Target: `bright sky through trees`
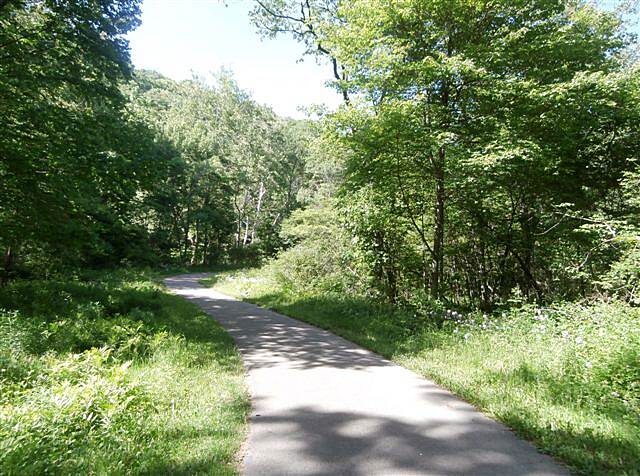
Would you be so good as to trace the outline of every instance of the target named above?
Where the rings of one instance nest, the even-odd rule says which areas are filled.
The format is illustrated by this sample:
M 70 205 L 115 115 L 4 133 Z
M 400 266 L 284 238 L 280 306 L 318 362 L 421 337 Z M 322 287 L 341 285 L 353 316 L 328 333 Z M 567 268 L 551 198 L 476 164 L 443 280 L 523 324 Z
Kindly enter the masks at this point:
M 193 72 L 206 75 L 223 67 L 232 70 L 240 86 L 252 92 L 257 101 L 271 106 L 278 114 L 297 118 L 305 116 L 297 107 L 325 103 L 330 106 L 338 104 L 341 100 L 338 94 L 324 84 L 332 77 L 329 65 L 318 65 L 313 58 L 308 57 L 302 62 L 298 62 L 302 55 L 303 48 L 292 39 L 284 36 L 274 40 L 262 40 L 250 22 L 248 13 L 254 3 L 250 0 L 228 0 L 224 3 L 219 0 L 144 0 L 142 25 L 129 35 L 135 67 L 153 69 L 176 80 L 190 78 Z

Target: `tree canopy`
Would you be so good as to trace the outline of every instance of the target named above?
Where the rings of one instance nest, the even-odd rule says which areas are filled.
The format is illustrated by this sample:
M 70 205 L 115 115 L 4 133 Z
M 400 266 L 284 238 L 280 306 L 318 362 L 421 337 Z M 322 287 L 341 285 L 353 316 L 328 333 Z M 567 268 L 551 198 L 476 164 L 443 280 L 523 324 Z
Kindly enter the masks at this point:
M 0 246 L 3 250 L 3 280 L 18 272 L 29 273 L 29 269 L 52 270 L 68 267 L 176 261 L 193 264 L 210 263 L 246 255 L 248 248 L 271 254 L 279 245 L 277 230 L 283 218 L 298 205 L 296 194 L 302 183 L 312 129 L 303 123 L 277 117 L 270 109 L 256 103 L 236 85 L 230 73 L 222 72 L 212 84 L 201 78 L 177 82 L 154 73 L 132 70 L 125 35 L 139 24 L 140 1 L 126 0 L 75 2 L 46 0 L 2 2 L 0 9 L 0 118 L 4 132 L 0 141 L 0 204 Z
M 621 180 L 636 169 L 638 142 L 638 67 L 629 60 L 628 49 L 634 42 L 618 12 L 606 12 L 587 2 L 551 0 L 503 1 L 467 0 L 434 1 L 429 0 L 320 2 L 260 2 L 254 13 L 255 23 L 268 35 L 288 32 L 307 44 L 308 52 L 328 56 L 340 71 L 334 84 L 348 100 L 343 109 L 327 118 L 332 139 L 351 151 L 345 157 L 346 176 L 341 188 L 342 206 L 349 216 L 348 222 L 380 288 L 392 301 L 421 289 L 435 298 L 490 306 L 517 296 L 541 300 L 584 293 L 619 255 L 619 248 L 602 246 L 602 236 L 592 226 L 629 212 L 620 202 Z

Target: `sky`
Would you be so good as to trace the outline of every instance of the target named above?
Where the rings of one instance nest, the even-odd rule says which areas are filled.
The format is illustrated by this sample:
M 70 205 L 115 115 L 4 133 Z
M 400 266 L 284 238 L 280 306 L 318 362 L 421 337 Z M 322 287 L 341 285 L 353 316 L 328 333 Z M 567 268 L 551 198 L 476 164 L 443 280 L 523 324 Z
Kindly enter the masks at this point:
M 332 78 L 332 68 L 327 64 L 318 65 L 314 58 L 306 56 L 302 62 L 304 48 L 289 36 L 263 40 L 249 20 L 248 13 L 253 4 L 252 0 L 186 0 L 143 0 L 142 26 L 128 35 L 134 65 L 140 69 L 153 69 L 175 80 L 192 78 L 192 73 L 203 75 L 216 72 L 223 68 L 231 70 L 240 87 L 250 92 L 256 101 L 271 106 L 278 115 L 299 118 L 305 117 L 304 112 L 298 110 L 299 106 L 307 107 L 318 104 L 334 107 L 340 103 L 340 95 L 324 83 Z
M 321 104 L 334 108 L 342 101 L 337 92 L 324 84 L 333 77 L 331 67 L 327 64 L 317 64 L 315 58 L 303 57 L 303 47 L 292 38 L 284 35 L 274 39 L 262 39 L 249 20 L 248 14 L 254 0 L 149 0 L 144 0 L 141 26 L 129 35 L 133 63 L 137 68 L 153 69 L 175 80 L 192 78 L 192 73 L 206 76 L 223 68 L 233 71 L 236 80 L 241 88 L 251 92 L 254 99 L 273 108 L 278 115 L 300 118 L 306 115 L 298 108 Z M 621 0 L 601 0 L 604 6 L 611 8 Z

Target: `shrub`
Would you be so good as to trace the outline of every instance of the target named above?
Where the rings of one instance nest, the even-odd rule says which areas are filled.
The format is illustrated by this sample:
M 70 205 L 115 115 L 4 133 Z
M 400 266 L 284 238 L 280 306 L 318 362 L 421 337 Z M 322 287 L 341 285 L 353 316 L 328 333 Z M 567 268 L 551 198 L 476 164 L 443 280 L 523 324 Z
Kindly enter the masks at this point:
M 636 230 L 636 234 L 623 234 L 617 238 L 616 243 L 622 250 L 620 258 L 612 264 L 610 269 L 603 278 L 601 282 L 604 289 L 610 294 L 621 298 L 635 305 L 640 305 L 640 231 Z
M 298 210 L 282 223 L 282 231 L 283 241 L 292 245 L 289 249 L 280 253 L 277 258 L 271 262 L 265 271 L 272 275 L 281 288 L 291 293 L 330 292 L 352 293 L 362 287 L 358 265 L 351 252 L 348 236 L 342 228 L 336 209 L 327 204 L 320 204 L 319 206 Z

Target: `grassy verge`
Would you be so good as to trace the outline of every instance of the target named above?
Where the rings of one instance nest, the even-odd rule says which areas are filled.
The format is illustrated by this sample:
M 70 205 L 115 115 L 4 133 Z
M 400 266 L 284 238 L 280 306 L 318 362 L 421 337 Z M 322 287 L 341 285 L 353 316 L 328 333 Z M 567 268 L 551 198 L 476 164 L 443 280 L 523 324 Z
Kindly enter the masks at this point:
M 259 270 L 222 272 L 207 282 L 223 292 L 259 304 L 330 330 L 390 358 L 400 364 L 436 381 L 509 426 L 518 434 L 532 441 L 542 450 L 564 461 L 579 474 L 640 475 L 640 310 L 621 303 L 566 304 L 547 309 L 523 307 L 488 316 L 478 313 L 465 314 L 445 309 L 424 309 L 418 314 L 395 310 L 355 297 L 317 293 L 305 294 L 286 292 L 269 274 Z
M 17 282 L 0 289 L 0 474 L 237 474 L 236 456 L 244 437 L 249 401 L 244 385 L 241 360 L 229 336 L 209 317 L 192 304 L 166 292 L 153 275 L 128 272 L 116 272 L 66 281 L 39 281 Z

